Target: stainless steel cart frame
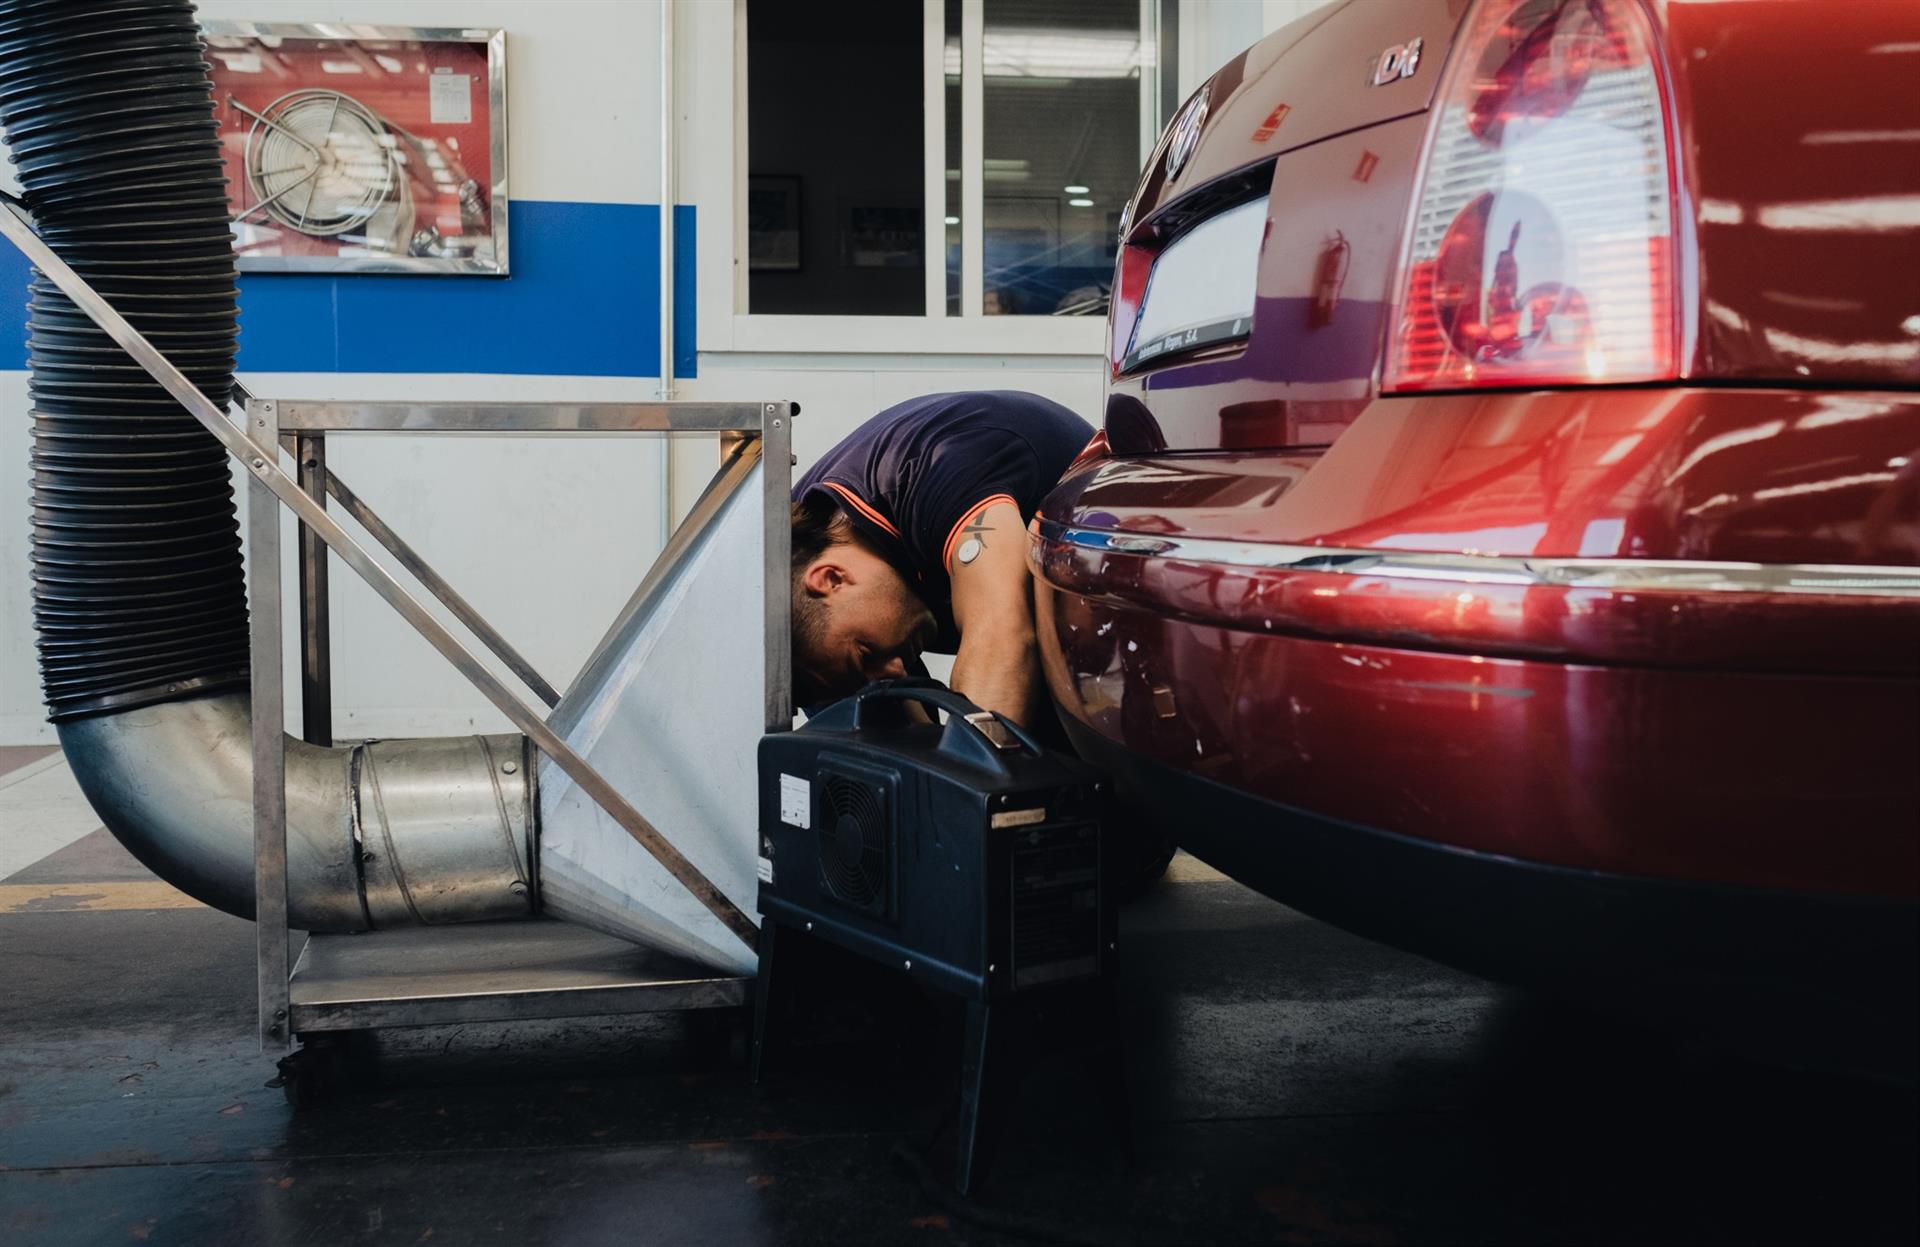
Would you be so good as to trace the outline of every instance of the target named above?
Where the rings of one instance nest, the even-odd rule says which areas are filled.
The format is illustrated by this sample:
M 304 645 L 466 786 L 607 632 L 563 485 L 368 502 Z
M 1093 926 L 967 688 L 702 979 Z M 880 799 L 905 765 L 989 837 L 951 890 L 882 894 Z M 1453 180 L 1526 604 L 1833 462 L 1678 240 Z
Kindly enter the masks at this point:
M 536 920 L 310 937 L 290 970 L 285 924 L 284 751 L 281 655 L 279 497 L 256 468 L 249 508 L 249 593 L 252 610 L 258 978 L 262 1043 L 284 1045 L 296 1034 L 381 1027 L 722 1006 L 744 1003 L 747 979 L 705 971 L 674 957 L 569 925 Z M 690 548 L 680 537 L 742 487 L 756 461 L 762 469 L 766 729 L 790 727 L 787 574 L 791 403 L 415 403 L 282 401 L 249 396 L 244 420 L 253 446 L 276 445 L 292 454 L 298 487 L 318 509 L 336 503 L 549 709 L 559 704 L 560 691 L 326 464 L 329 436 L 406 433 L 510 436 L 719 435 L 720 466 L 682 528 L 670 537 L 634 599 L 643 602 Z M 313 744 L 332 744 L 327 542 L 303 516 L 298 549 L 302 736 Z M 443 654 L 629 831 L 646 820 L 546 727 L 544 712 L 520 698 L 479 656 L 463 645 Z
M 791 727 L 788 576 L 791 403 L 336 403 L 261 399 L 235 387 L 246 408 L 236 424 L 35 235 L 23 212 L 9 202 L 0 213 L 0 231 L 217 438 L 251 474 L 248 529 L 252 686 L 253 809 L 259 1034 L 264 1049 L 287 1049 L 296 1034 L 397 1026 L 621 1013 L 744 1004 L 750 979 L 707 971 L 677 958 L 566 924 L 536 919 L 310 938 L 293 967 L 287 917 L 286 805 L 279 507 L 301 520 L 298 543 L 303 736 L 317 745 L 332 743 L 327 552 L 352 569 L 589 796 L 750 945 L 755 926 L 675 850 L 637 809 L 548 726 L 546 714 L 523 698 L 447 627 L 327 510 L 330 496 L 550 709 L 561 699 L 550 683 L 325 464 L 329 434 L 595 435 L 719 435 L 721 466 L 634 596 L 637 602 L 689 552 L 688 531 L 749 479 L 753 460 L 762 465 L 766 730 Z M 293 455 L 294 474 L 280 466 L 283 448 Z

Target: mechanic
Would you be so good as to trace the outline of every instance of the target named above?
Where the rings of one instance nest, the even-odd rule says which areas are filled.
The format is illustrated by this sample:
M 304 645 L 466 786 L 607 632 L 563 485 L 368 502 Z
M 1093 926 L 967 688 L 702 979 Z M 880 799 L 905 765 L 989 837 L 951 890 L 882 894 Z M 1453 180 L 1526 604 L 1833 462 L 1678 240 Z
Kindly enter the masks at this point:
M 1031 728 L 1049 727 L 1036 646 L 1026 527 L 1039 504 L 1094 435 L 1092 427 L 1064 407 L 1033 394 L 1010 391 L 935 393 L 881 411 L 821 458 L 793 489 L 792 604 L 795 699 L 812 709 L 851 694 L 873 680 L 926 673 L 918 656 L 925 651 L 956 654 L 950 686 L 977 704 Z

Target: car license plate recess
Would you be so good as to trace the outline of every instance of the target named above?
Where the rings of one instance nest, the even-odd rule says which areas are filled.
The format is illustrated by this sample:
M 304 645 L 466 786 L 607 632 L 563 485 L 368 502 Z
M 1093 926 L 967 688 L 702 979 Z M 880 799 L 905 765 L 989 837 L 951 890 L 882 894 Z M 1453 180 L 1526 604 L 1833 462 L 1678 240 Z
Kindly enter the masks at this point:
M 1255 305 L 1259 253 L 1267 220 L 1267 198 L 1263 196 L 1215 215 L 1181 235 L 1159 255 L 1154 264 L 1122 370 L 1131 370 L 1158 358 L 1248 337 Z

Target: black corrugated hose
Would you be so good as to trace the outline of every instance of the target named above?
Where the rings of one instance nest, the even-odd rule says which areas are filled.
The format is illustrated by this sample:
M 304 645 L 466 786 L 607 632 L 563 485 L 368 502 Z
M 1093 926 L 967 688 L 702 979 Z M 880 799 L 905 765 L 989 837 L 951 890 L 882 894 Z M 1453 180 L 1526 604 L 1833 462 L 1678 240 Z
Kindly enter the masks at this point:
M 32 529 L 33 596 L 45 700 L 55 722 L 246 684 L 248 664 L 247 617 L 238 528 L 226 455 L 221 445 L 38 272 L 30 283 L 29 354 L 33 430 Z M 185 0 L 0 0 L 0 119 L 40 236 L 215 402 L 224 407 L 231 392 L 238 323 L 234 256 L 210 81 L 193 7 Z

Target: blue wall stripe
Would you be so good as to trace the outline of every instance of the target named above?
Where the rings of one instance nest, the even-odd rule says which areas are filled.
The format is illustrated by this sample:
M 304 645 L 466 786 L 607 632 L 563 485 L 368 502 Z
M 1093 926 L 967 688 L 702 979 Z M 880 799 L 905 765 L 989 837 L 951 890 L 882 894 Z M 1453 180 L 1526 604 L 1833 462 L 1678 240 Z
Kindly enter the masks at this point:
M 26 325 L 26 300 L 31 268 L 23 253 L 9 243 L 0 242 L 0 370 L 23 370 L 27 364 Z
M 241 279 L 241 371 L 658 376 L 659 206 L 518 200 L 510 204 L 512 276 L 504 278 L 246 273 Z M 675 212 L 675 360 L 678 376 L 695 376 L 695 208 L 680 204 Z M 20 291 L 18 297 L 0 297 L 0 369 L 24 369 L 26 260 L 12 246 L 0 246 L 0 291 Z

